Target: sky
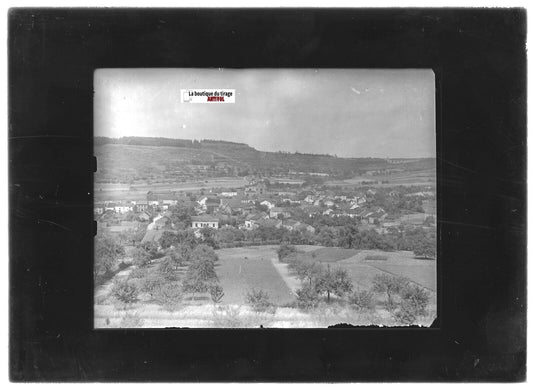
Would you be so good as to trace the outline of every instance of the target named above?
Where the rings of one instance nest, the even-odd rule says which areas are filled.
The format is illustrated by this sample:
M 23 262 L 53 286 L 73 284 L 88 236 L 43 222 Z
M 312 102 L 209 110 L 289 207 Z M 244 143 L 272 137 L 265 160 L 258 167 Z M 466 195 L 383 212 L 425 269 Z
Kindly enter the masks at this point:
M 435 120 L 435 80 L 432 70 L 408 69 L 394 70 L 336 69 L 188 69 L 98 69 L 94 76 L 94 135 L 117 138 L 122 136 L 161 137 L 184 139 L 211 139 L 242 142 L 262 151 L 278 151 L 329 154 L 344 157 L 418 158 L 436 156 Z M 180 103 L 180 89 L 236 89 L 235 104 L 202 104 Z

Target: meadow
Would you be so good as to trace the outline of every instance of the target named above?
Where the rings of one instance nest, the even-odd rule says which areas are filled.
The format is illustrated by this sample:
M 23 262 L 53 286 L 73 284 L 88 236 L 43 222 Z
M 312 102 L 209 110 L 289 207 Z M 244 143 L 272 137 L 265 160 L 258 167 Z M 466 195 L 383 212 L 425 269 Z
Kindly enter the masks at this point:
M 121 271 L 114 279 L 99 287 L 95 293 L 95 327 L 260 327 L 292 327 L 296 328 L 323 327 L 340 323 L 359 325 L 381 324 L 390 326 L 401 325 L 384 309 L 385 299 L 384 294 L 375 294 L 376 308 L 371 311 L 357 311 L 334 298 L 330 304 L 323 302 L 315 309 L 305 311 L 295 307 L 296 296 L 295 292 L 302 285 L 291 270 L 277 260 L 277 245 L 215 250 L 219 258 L 215 266 L 220 284 L 224 290 L 224 296 L 220 304 L 214 305 L 206 294 L 199 295 L 195 301 L 191 301 L 189 294 L 173 309 L 154 303 L 146 293 L 140 297 L 140 301 L 126 308 L 120 305 L 111 294 L 113 284 L 128 278 L 135 283 L 136 278 L 130 274 L 136 267 Z M 430 325 L 436 315 L 436 261 L 416 259 L 410 251 L 387 252 L 375 250 L 358 250 L 316 246 L 296 246 L 300 259 L 315 260 L 333 267 L 339 266 L 347 270 L 357 291 L 371 290 L 374 277 L 383 273 L 405 276 L 413 282 L 428 289 L 430 297 L 427 315 L 418 319 L 419 324 Z M 245 295 L 253 289 L 265 291 L 276 308 L 273 313 L 255 313 L 247 304 Z M 157 261 L 146 269 L 149 273 L 157 267 Z M 182 279 L 186 268 L 180 268 L 179 275 Z

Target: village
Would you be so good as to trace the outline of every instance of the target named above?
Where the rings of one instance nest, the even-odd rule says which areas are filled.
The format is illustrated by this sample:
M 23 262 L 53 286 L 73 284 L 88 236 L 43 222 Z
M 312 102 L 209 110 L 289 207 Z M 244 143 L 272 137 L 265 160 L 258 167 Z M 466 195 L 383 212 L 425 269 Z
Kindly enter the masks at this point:
M 124 202 L 106 201 L 95 204 L 94 211 L 98 224 L 98 229 L 117 235 L 146 230 L 141 242 L 157 241 L 163 232 L 187 228 L 192 229 L 197 237 L 201 237 L 203 228 L 240 230 L 243 235 L 236 235 L 243 238 L 252 237 L 250 231 L 261 229 L 279 229 L 287 232 L 296 231 L 304 235 L 309 241 L 324 228 L 324 221 L 338 221 L 339 225 L 348 218 L 361 230 L 372 230 L 380 234 L 391 234 L 410 226 L 428 230 L 435 230 L 435 195 L 432 187 L 401 186 L 394 188 L 378 188 L 366 187 L 351 191 L 313 186 L 302 188 L 287 189 L 258 178 L 250 178 L 246 187 L 237 189 L 212 189 L 195 192 L 173 191 L 148 191 L 145 199 Z M 179 210 L 181 219 L 175 217 Z

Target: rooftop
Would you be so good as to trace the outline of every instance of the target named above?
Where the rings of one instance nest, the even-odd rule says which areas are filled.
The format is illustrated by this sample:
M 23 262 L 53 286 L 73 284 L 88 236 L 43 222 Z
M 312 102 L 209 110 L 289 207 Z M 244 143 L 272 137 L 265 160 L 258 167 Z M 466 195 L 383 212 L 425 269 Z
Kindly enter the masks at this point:
M 192 216 L 191 219 L 192 222 L 217 222 L 219 221 L 218 217 L 210 215 L 202 215 L 198 216 Z

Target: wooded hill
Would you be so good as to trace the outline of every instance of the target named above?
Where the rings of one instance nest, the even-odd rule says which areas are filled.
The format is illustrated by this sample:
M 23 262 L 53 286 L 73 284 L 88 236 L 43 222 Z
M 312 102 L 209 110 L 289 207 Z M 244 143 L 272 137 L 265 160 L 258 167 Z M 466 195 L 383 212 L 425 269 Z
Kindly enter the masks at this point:
M 330 155 L 281 152 L 267 152 L 259 151 L 246 144 L 219 140 L 191 140 L 147 137 L 125 137 L 116 139 L 104 137 L 95 137 L 94 143 L 99 169 L 96 175 L 96 181 L 125 181 L 174 177 L 186 178 L 212 176 L 242 176 L 254 174 L 271 175 L 287 174 L 291 172 L 314 173 L 326 173 L 333 177 L 348 178 L 372 170 L 382 170 L 390 168 L 400 168 L 406 170 L 421 170 L 435 168 L 435 159 L 420 159 L 399 164 L 391 164 L 386 159 L 374 158 L 341 158 Z

